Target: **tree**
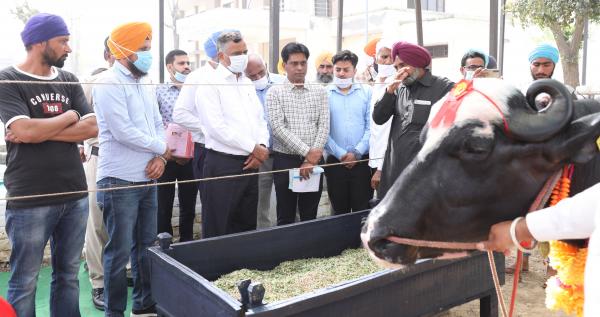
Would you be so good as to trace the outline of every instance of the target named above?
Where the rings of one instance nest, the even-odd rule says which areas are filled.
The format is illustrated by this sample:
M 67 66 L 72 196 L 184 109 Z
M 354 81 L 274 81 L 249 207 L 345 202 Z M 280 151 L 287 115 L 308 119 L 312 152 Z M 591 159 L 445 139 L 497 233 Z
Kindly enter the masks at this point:
M 579 51 L 581 47 L 583 38 L 584 26 L 587 21 L 596 22 L 600 21 L 600 1 L 596 0 L 514 0 L 507 4 L 505 11 L 513 14 L 521 23 L 523 27 L 533 24 L 545 29 L 549 29 L 553 36 L 560 54 L 563 71 L 564 82 L 569 85 L 575 87 L 579 85 Z
M 30 7 L 28 2 L 26 1 L 21 4 L 22 5 L 17 5 L 15 8 L 10 10 L 10 13 L 16 16 L 19 20 L 23 22 L 23 24 L 26 24 L 30 17 L 40 12 L 36 9 Z

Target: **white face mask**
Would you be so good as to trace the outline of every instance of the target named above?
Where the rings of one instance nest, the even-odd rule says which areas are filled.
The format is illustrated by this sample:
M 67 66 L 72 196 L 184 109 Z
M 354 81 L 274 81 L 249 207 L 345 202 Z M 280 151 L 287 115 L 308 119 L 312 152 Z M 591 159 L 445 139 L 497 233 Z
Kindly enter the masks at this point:
M 268 84 L 268 76 L 266 75 L 261 78 L 253 81 L 253 83 L 255 86 L 256 90 L 262 90 L 266 88 Z
M 378 65 L 378 76 L 384 78 L 386 78 L 392 76 L 397 72 L 395 67 L 393 66 L 395 65 L 379 64 Z
M 244 54 L 240 55 L 232 56 L 229 56 L 229 57 L 231 64 L 227 67 L 231 72 L 236 73 L 242 73 L 246 68 L 248 61 L 248 55 Z
M 340 78 L 336 76 L 334 76 L 333 81 L 334 84 L 338 87 L 342 89 L 348 88 L 348 87 L 352 85 L 353 82 L 353 78 Z
M 474 75 L 474 73 L 475 71 L 468 70 L 464 72 L 466 73 L 465 74 L 464 79 L 468 80 L 472 80 Z

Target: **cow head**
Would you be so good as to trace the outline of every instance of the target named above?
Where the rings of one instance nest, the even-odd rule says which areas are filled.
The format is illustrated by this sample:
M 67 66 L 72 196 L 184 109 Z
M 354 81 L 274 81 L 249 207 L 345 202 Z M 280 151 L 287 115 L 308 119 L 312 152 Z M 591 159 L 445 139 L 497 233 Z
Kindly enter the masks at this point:
M 596 140 L 600 134 L 600 104 L 593 101 L 572 101 L 568 90 L 559 82 L 552 80 L 540 80 L 533 83 L 525 97 L 520 91 L 499 79 L 475 79 L 459 105 L 439 101 L 432 109 L 427 126 L 421 135 L 422 149 L 396 180 L 383 199 L 371 212 L 360 236 L 372 256 L 389 263 L 404 265 L 413 263 L 420 258 L 437 258 L 457 251 L 415 247 L 391 243 L 385 238 L 392 236 L 434 241 L 475 242 L 486 238 L 492 224 L 524 215 L 547 179 L 565 164 L 573 162 L 585 162 L 598 152 Z M 534 107 L 536 95 L 548 93 L 553 101 L 540 112 Z M 456 99 L 454 89 L 447 97 Z

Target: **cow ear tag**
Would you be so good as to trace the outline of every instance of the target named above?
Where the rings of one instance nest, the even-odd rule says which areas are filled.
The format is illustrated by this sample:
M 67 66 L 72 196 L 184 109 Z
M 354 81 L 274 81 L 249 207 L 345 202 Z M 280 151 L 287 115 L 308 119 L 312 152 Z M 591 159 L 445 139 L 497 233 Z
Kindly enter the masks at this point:
M 596 144 L 600 152 L 600 137 L 596 140 Z

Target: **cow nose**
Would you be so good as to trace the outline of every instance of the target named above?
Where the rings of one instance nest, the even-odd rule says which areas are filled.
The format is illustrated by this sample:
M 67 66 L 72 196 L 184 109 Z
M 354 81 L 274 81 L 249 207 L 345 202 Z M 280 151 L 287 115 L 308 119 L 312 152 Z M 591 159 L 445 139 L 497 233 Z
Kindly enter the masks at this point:
M 394 243 L 384 238 L 382 239 L 371 239 L 367 244 L 369 248 L 375 256 L 381 259 L 390 263 L 406 265 L 410 264 L 414 264 L 417 258 L 417 248 L 410 246 Z
M 394 243 L 386 239 L 390 236 L 394 234 L 394 230 L 387 226 L 379 225 L 375 225 L 367 223 L 364 227 L 361 235 L 364 245 L 377 257 L 387 262 L 399 264 L 411 264 L 415 262 L 416 258 L 416 248 L 409 246 Z

